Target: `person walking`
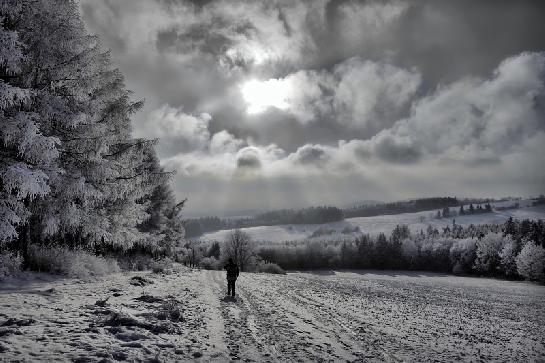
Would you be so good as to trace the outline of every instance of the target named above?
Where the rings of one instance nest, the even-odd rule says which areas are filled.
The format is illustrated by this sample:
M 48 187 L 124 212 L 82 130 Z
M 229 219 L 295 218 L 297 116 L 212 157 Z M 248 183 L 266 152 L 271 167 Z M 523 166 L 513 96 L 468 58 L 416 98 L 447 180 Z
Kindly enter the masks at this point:
M 229 258 L 227 265 L 224 266 L 224 268 L 227 272 L 228 294 L 227 292 L 228 297 L 229 295 L 235 298 L 235 282 L 239 275 L 239 268 L 234 262 L 232 258 Z

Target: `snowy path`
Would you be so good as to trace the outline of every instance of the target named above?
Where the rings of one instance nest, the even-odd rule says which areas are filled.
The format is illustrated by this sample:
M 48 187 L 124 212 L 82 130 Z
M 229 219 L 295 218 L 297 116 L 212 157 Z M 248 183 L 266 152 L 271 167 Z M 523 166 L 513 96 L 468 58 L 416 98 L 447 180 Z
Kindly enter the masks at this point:
M 435 275 L 333 272 L 311 273 L 292 273 L 287 276 L 243 273 L 237 283 L 237 300 L 225 298 L 225 279 L 223 273 L 214 271 L 193 271 L 182 268 L 171 274 L 132 273 L 112 275 L 95 282 L 55 279 L 36 281 L 18 287 L 0 283 L 0 359 L 12 360 L 111 361 L 154 361 L 197 360 L 222 362 L 232 360 L 264 362 L 289 361 L 497 361 L 545 361 L 545 287 L 524 283 Z M 106 304 L 95 303 L 110 296 Z

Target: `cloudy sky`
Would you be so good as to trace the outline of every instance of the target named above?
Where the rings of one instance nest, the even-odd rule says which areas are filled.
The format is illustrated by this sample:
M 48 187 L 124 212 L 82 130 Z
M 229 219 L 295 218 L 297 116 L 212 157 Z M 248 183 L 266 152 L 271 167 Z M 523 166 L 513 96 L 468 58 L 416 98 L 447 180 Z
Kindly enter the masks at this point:
M 134 136 L 160 139 L 158 153 L 165 168 L 178 170 L 171 183 L 178 197 L 189 197 L 187 214 L 213 214 L 226 210 L 266 209 L 328 204 L 342 205 L 361 200 L 393 200 L 424 196 L 480 196 L 533 195 L 545 192 L 545 1 L 460 0 L 382 1 L 273 0 L 253 1 L 111 0 L 81 0 L 82 15 L 90 31 L 100 36 L 104 46 L 111 49 L 113 60 L 125 75 L 128 88 L 134 91 L 134 99 L 146 99 L 145 108 L 134 117 Z

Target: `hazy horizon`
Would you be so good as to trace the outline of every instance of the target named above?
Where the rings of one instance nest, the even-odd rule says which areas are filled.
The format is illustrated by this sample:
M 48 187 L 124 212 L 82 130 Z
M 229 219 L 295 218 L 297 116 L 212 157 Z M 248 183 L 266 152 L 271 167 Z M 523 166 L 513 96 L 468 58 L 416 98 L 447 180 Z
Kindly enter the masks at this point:
M 261 213 L 289 209 L 300 209 L 325 206 L 333 206 L 342 209 L 348 209 L 364 205 L 383 204 L 408 201 L 412 200 L 430 198 L 455 197 L 459 200 L 472 199 L 490 199 L 497 200 L 509 198 L 525 200 L 540 197 L 543 193 L 538 194 L 540 195 L 528 195 L 522 196 L 508 195 L 496 197 L 482 196 L 473 196 L 439 195 L 431 196 L 406 198 L 387 200 L 356 200 L 343 204 L 311 204 L 295 206 L 289 206 L 274 208 L 270 208 L 236 209 L 227 209 L 221 210 L 215 209 L 210 212 L 205 210 L 201 212 L 195 212 L 187 208 L 183 214 L 184 218 L 193 219 L 193 218 L 208 217 L 233 218 L 238 217 L 250 217 Z
M 316 205 L 341 205 L 368 199 L 388 201 L 434 196 L 492 197 L 537 195 L 544 192 L 545 178 L 543 159 L 545 152 L 545 25 L 545 3 L 534 1 L 360 1 L 284 1 L 250 2 L 243 1 L 105 0 L 81 0 L 82 16 L 90 32 L 98 34 L 104 47 L 111 49 L 113 60 L 125 76 L 127 87 L 134 91 L 133 99 L 146 99 L 145 107 L 134 116 L 134 137 L 159 138 L 157 152 L 165 168 L 178 170 L 171 183 L 178 198 L 189 198 L 185 214 L 216 214 L 231 210 L 295 208 Z

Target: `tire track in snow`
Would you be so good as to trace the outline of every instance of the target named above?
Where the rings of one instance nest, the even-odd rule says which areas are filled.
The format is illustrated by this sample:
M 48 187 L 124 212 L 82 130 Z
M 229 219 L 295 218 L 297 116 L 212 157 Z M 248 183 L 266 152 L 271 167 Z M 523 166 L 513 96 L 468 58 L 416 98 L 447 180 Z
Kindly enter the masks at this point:
M 363 355 L 366 361 L 373 360 L 396 362 L 414 359 L 419 353 L 411 343 L 410 333 L 416 331 L 417 327 L 400 325 L 406 310 L 406 300 L 401 301 L 393 294 L 389 295 L 377 305 L 373 300 L 375 291 L 369 297 L 365 292 L 365 285 L 369 282 L 361 280 L 353 281 L 347 278 L 323 280 L 309 277 L 306 289 L 300 289 L 293 298 L 301 304 L 307 304 L 324 307 L 327 320 L 336 321 L 343 331 L 350 335 L 363 345 Z M 427 334 L 432 327 L 430 321 L 423 321 L 421 332 Z M 371 290 L 380 290 L 384 287 L 379 284 L 371 283 Z M 426 340 L 426 353 L 435 348 Z M 434 320 L 434 316 L 427 316 L 428 320 Z M 401 286 L 396 286 L 396 291 L 402 290 Z M 442 351 L 438 350 L 433 353 L 440 355 Z M 429 355 L 419 357 L 425 360 Z M 415 318 L 414 311 L 410 316 Z M 417 339 L 422 343 L 420 335 Z M 410 293 L 410 291 L 404 291 L 403 293 Z
M 322 354 L 329 353 L 337 360 L 341 358 L 344 360 L 357 362 L 364 361 L 368 362 L 377 361 L 398 361 L 384 350 L 379 348 L 372 351 L 368 341 L 359 338 L 353 328 L 353 320 L 341 318 L 342 305 L 333 303 L 316 301 L 314 294 L 320 290 L 306 288 L 313 285 L 313 281 L 305 278 L 292 276 L 288 277 L 280 291 L 287 297 L 282 301 L 284 307 L 292 312 L 295 319 L 301 319 L 313 332 L 313 336 L 318 337 L 326 347 Z
M 213 271 L 203 271 L 203 273 L 199 275 L 199 284 L 202 288 L 201 293 L 207 306 L 208 330 L 209 333 L 208 338 L 210 346 L 215 350 L 211 355 L 210 360 L 213 361 L 224 362 L 230 354 L 224 340 L 225 328 L 221 311 L 220 302 L 218 295 L 220 287 L 214 277 L 217 272 Z
M 543 350 L 543 336 L 533 322 L 543 307 L 534 306 L 532 295 L 522 295 L 522 300 L 530 309 L 530 317 L 526 317 L 526 310 L 517 308 L 513 302 L 521 298 L 502 285 L 498 294 L 489 287 L 471 287 L 472 279 L 461 279 L 462 286 L 450 282 L 444 285 L 435 281 L 431 284 L 424 279 L 412 278 L 408 281 L 398 280 L 376 280 L 350 276 L 346 274 L 324 278 L 306 274 L 293 276 L 294 294 L 294 298 L 301 306 L 309 303 L 324 310 L 323 318 L 327 320 L 339 320 L 347 331 L 353 330 L 354 336 L 367 345 L 367 349 L 376 357 L 381 351 L 384 355 L 381 360 L 395 361 L 402 360 L 428 361 L 436 359 L 441 361 L 466 360 L 470 357 L 487 360 L 506 360 L 504 356 L 517 357 L 528 357 L 536 354 L 520 348 L 526 346 L 536 351 Z M 521 329 L 512 325 L 513 317 L 525 321 L 523 340 L 519 340 Z M 528 334 L 531 330 L 537 333 Z
M 294 328 L 294 323 L 286 311 L 279 305 L 278 295 L 266 290 L 259 289 L 255 283 L 255 275 L 249 275 L 246 281 L 244 292 L 245 298 L 253 312 L 253 321 L 255 334 L 262 341 L 264 348 L 265 361 L 294 361 L 323 360 L 323 358 L 310 353 L 304 348 L 311 345 L 307 343 L 308 337 L 302 334 Z
M 533 284 L 484 279 L 450 277 L 392 276 L 384 274 L 339 272 L 326 276 L 309 273 L 292 273 L 285 275 L 242 273 L 237 285 L 239 297 L 236 302 L 224 301 L 226 286 L 224 272 L 193 270 L 180 267 L 177 272 L 166 274 L 135 272 L 107 276 L 98 281 L 58 280 L 17 289 L 0 288 L 0 325 L 0 348 L 7 359 L 20 361 L 107 360 L 125 359 L 129 361 L 204 361 L 223 362 L 231 360 L 254 362 L 398 361 L 542 361 L 545 356 L 545 319 L 544 288 Z M 175 302 L 184 320 L 170 322 L 159 319 L 162 303 L 145 303 L 139 300 L 144 295 Z M 137 326 L 107 326 L 102 323 L 116 311 L 140 322 Z M 166 322 L 177 331 L 154 334 L 144 327 L 153 324 L 161 328 Z M 141 287 L 128 284 L 130 278 L 144 276 L 155 283 Z M 32 319 L 32 323 L 19 326 L 5 322 L 10 318 Z M 95 302 L 109 296 L 107 307 L 99 307 Z
M 338 349 L 338 342 L 329 329 L 324 329 L 314 321 L 315 317 L 312 313 L 292 302 L 287 301 L 290 297 L 281 293 L 274 284 L 263 284 L 261 278 L 266 276 L 253 274 L 242 274 L 237 283 L 238 297 L 235 303 L 225 299 L 221 299 L 221 315 L 225 326 L 224 331 L 225 344 L 229 352 L 229 357 L 233 360 L 268 362 L 276 362 L 337 361 L 341 359 L 355 362 L 354 355 L 350 353 L 350 349 Z M 212 279 L 218 293 L 218 299 L 223 295 L 225 288 L 222 273 L 215 273 Z
M 340 309 L 341 303 L 334 298 L 332 300 L 322 299 L 304 289 L 295 289 L 290 295 L 294 303 L 299 306 L 304 306 L 309 311 L 315 312 L 314 319 L 323 325 L 328 327 L 328 329 L 340 346 L 344 349 L 352 352 L 357 358 L 355 361 L 363 361 L 370 362 L 374 361 L 381 362 L 386 361 L 391 363 L 404 360 L 388 352 L 383 346 L 385 337 L 383 333 L 370 327 L 363 319 L 364 317 L 361 313 L 357 315 L 351 315 Z M 338 292 L 332 292 L 328 295 L 336 295 Z M 361 329 L 362 326 L 366 326 L 365 330 Z
M 237 287 L 239 292 L 237 299 L 233 300 L 227 297 L 225 293 L 226 283 L 223 278 L 223 274 L 218 272 L 211 272 L 212 282 L 216 287 L 217 294 L 216 297 L 220 302 L 220 313 L 223 320 L 224 343 L 228 351 L 229 359 L 236 361 L 241 360 L 245 362 L 253 362 L 260 361 L 259 354 L 260 349 L 259 344 L 254 337 L 248 322 L 250 314 L 248 307 L 240 294 L 240 282 Z
M 289 285 L 289 276 L 275 277 L 274 283 L 264 284 L 263 275 L 251 275 L 250 287 L 253 295 L 251 300 L 255 306 L 254 310 L 259 312 L 259 323 L 264 327 L 263 332 L 267 337 L 267 341 L 281 353 L 294 361 L 336 361 L 340 360 L 357 362 L 358 358 L 354 350 L 355 341 L 346 336 L 341 337 L 334 332 L 340 328 L 329 321 L 324 321 L 318 318 L 320 312 L 314 309 L 308 309 L 308 305 L 300 304 L 294 299 L 292 291 L 297 291 Z M 282 334 L 275 334 L 278 330 Z

